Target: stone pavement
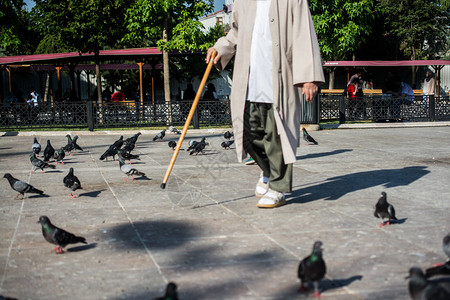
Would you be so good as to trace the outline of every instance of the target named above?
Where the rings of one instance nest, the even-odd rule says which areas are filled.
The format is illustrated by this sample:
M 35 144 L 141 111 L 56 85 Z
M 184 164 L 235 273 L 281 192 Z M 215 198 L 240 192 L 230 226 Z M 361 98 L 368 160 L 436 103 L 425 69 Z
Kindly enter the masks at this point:
M 209 144 L 204 155 L 192 156 L 181 150 L 165 190 L 159 187 L 173 152 L 167 147 L 167 141 L 177 139 L 179 135 L 166 135 L 166 142 L 153 142 L 152 138 L 158 131 L 142 131 L 135 152 L 142 156 L 132 165 L 148 175 L 126 183 L 116 161 L 99 161 L 100 156 L 122 133 L 126 139 L 136 132 L 72 132 L 80 136 L 79 143 L 85 150 L 65 159 L 65 164 L 44 173 L 31 173 L 29 158 L 33 136 L 37 136 L 44 148 L 48 138 L 56 148 L 66 145 L 65 132 L 8 133 L 0 137 L 0 176 L 7 172 L 45 191 L 45 196 L 29 194 L 22 200 L 13 200 L 16 194 L 3 177 L 0 182 L 0 294 L 21 299 L 148 299 L 162 295 L 167 282 L 174 281 L 178 286 L 180 299 L 310 299 L 312 294 L 298 294 L 297 266 L 300 259 L 310 254 L 314 241 L 322 240 L 327 268 L 326 278 L 320 283 L 323 299 L 343 300 L 352 299 L 409 299 L 406 276 L 409 268 L 415 266 L 425 268 L 446 259 L 442 249 L 442 239 L 450 230 L 450 127 L 325 130 L 310 132 L 320 145 L 306 147 L 304 141 L 298 151 L 298 160 L 294 165 L 294 191 L 287 196 L 287 205 L 274 209 L 258 209 L 253 192 L 259 173 L 258 167 L 236 162 L 234 150 L 223 150 L 220 146 L 225 130 L 189 131 L 183 144 L 185 150 L 188 141 L 206 136 Z M 61 256 L 52 253 L 53 246 L 43 239 L 38 221 L 40 215 L 47 215 L 55 225 L 85 237 L 89 244 L 69 245 Z M 387 193 L 388 199 L 395 207 L 400 223 L 382 228 L 377 227 L 380 221 L 373 216 L 373 207 L 383 190 Z M 84 187 L 76 199 L 71 199 L 61 181 L 72 166 Z

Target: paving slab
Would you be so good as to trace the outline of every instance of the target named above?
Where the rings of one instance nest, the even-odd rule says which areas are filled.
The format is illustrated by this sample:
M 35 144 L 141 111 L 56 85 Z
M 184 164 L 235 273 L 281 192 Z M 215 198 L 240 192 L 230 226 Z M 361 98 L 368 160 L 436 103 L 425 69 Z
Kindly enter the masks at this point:
M 29 194 L 22 200 L 13 200 L 16 194 L 4 178 L 0 182 L 0 295 L 24 299 L 150 299 L 163 295 L 167 282 L 177 282 L 180 299 L 313 299 L 312 293 L 298 293 L 297 269 L 300 260 L 310 254 L 314 241 L 321 240 L 324 245 L 324 258 L 327 264 L 327 276 L 320 283 L 323 299 L 343 300 L 352 299 L 378 300 L 385 299 L 409 299 L 406 276 L 411 266 L 425 268 L 447 259 L 442 250 L 442 239 L 450 230 L 450 127 L 448 122 L 431 125 L 419 124 L 415 126 L 341 126 L 336 129 L 310 132 L 320 145 L 307 145 L 302 141 L 294 168 L 293 192 L 287 195 L 287 205 L 274 209 L 257 209 L 254 188 L 260 172 L 258 167 L 237 162 L 234 150 L 226 150 L 219 146 L 227 129 L 189 130 L 165 189 L 160 186 L 173 152 L 167 145 L 168 140 L 178 140 L 179 135 L 166 135 L 165 142 L 152 142 L 158 130 L 143 130 L 133 153 L 141 155 L 139 160 L 132 160 L 132 166 L 145 173 L 145 177 L 125 182 L 117 161 L 98 159 L 108 146 L 123 135 L 126 139 L 138 131 L 62 132 L 21 132 L 0 134 L 0 175 L 8 173 L 43 190 L 44 196 Z M 79 135 L 78 143 L 84 150 L 66 158 L 52 170 L 32 173 L 29 158 L 33 136 L 37 137 L 44 148 L 48 138 L 56 149 L 65 146 L 67 133 Z M 55 247 L 44 240 L 38 220 L 40 215 L 47 215 L 54 224 L 87 239 L 88 244 L 68 245 L 64 254 L 58 255 L 51 251 Z M 387 192 L 388 200 L 395 206 L 399 222 L 383 228 L 378 227 L 381 221 L 373 216 L 373 208 L 382 191 Z M 78 198 L 72 199 L 61 182 L 71 166 L 82 183 L 83 189 L 77 191 Z M 204 154 L 195 156 L 186 151 L 189 140 L 199 140 L 204 135 L 209 143 Z

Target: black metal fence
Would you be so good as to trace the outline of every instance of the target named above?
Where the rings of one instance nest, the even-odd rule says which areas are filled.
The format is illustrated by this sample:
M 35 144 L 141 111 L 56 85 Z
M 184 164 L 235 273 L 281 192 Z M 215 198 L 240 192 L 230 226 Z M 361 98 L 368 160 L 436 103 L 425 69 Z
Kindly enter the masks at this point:
M 170 125 L 183 126 L 191 106 L 191 102 L 174 102 L 170 104 L 160 103 L 153 105 L 149 103 L 142 105 L 138 102 L 131 101 L 99 104 L 86 101 L 83 102 L 56 103 L 31 107 L 27 104 L 1 104 L 0 109 L 0 129 L 58 128 L 87 128 L 91 130 L 103 128 L 136 127 L 162 127 Z M 316 124 L 324 120 L 339 120 L 339 122 L 365 120 L 375 121 L 392 120 L 427 121 L 450 120 L 449 106 L 450 100 L 448 96 L 440 98 L 417 96 L 411 101 L 382 96 L 367 96 L 355 101 L 349 100 L 345 97 L 340 95 L 321 95 L 311 103 L 304 102 L 301 119 L 303 123 Z M 212 126 L 231 126 L 231 117 L 229 100 L 213 101 L 200 100 L 191 124 L 196 128 Z
M 341 124 L 346 121 L 357 121 L 361 120 L 378 121 L 435 121 L 450 120 L 450 114 L 449 110 L 450 104 L 450 100 L 448 96 L 443 97 L 425 96 L 416 96 L 409 99 L 392 97 L 388 95 L 366 96 L 356 100 L 350 100 L 346 97 L 341 95 L 322 95 L 320 102 L 320 120 L 339 120 Z

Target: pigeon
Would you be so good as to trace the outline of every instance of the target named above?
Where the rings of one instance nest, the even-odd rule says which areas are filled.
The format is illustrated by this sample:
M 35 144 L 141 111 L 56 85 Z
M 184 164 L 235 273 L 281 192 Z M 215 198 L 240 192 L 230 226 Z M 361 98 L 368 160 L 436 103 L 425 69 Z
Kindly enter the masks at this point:
M 163 141 L 163 140 L 165 136 L 165 129 L 164 129 L 153 138 L 153 141 Z
M 70 167 L 69 172 L 63 179 L 63 185 L 71 190 L 71 193 L 67 196 L 71 196 L 72 198 L 76 198 L 77 196 L 74 192 L 78 189 L 82 189 L 81 184 L 79 180 L 74 174 L 74 169 Z
M 120 149 L 122 146 L 124 142 L 123 140 L 123 136 L 120 136 L 120 138 L 114 142 L 112 146 L 114 146 L 118 149 Z
M 395 215 L 395 210 L 393 206 L 387 202 L 386 196 L 386 192 L 382 192 L 381 195 L 382 195 L 379 199 L 375 207 L 374 216 L 382 219 L 382 223 L 378 226 L 382 227 L 386 225 L 390 225 L 390 221 L 393 220 L 398 220 Z M 388 222 L 384 223 L 384 218 L 388 218 Z
M 45 193 L 41 190 L 40 190 L 25 182 L 15 178 L 10 174 L 6 173 L 3 177 L 7 179 L 12 189 L 20 193 L 16 195 L 15 199 L 19 200 L 23 199 L 25 193 L 36 193 L 42 195 Z M 20 199 L 18 198 L 21 194 L 22 198 Z
M 197 156 L 200 153 L 204 154 L 204 149 L 207 144 L 205 140 L 207 139 L 204 137 L 203 137 L 200 142 L 199 142 L 192 146 L 193 147 L 190 153 L 190 155 L 196 154 Z
M 313 246 L 312 253 L 301 261 L 298 268 L 298 277 L 301 281 L 300 291 L 305 291 L 306 289 L 304 285 L 305 282 L 312 281 L 314 286 L 315 293 L 314 294 L 315 297 L 320 297 L 319 286 L 319 281 L 324 278 L 326 271 L 326 266 L 325 262 L 322 257 L 322 241 L 316 241 Z
M 169 129 L 169 133 L 172 134 L 181 134 L 181 131 L 174 127 L 175 126 L 170 126 Z
M 166 287 L 166 290 L 164 296 L 156 298 L 155 300 L 178 300 L 177 287 L 177 285 L 173 282 L 169 282 Z
M 409 271 L 409 276 L 406 277 L 407 280 L 409 277 L 409 283 L 408 287 L 410 296 L 414 300 L 446 300 L 450 299 L 450 292 L 446 289 L 437 283 L 427 280 L 423 272 L 420 268 L 416 267 L 412 267 Z
M 73 234 L 55 226 L 52 224 L 47 216 L 40 216 L 38 223 L 40 223 L 42 227 L 42 232 L 44 237 L 48 242 L 59 246 L 53 250 L 57 254 L 61 254 L 64 252 L 63 249 L 65 247 L 69 244 L 82 243 L 87 244 L 86 239 L 83 237 L 76 236 Z
M 145 176 L 145 173 L 141 172 L 134 168 L 129 165 L 125 164 L 124 160 L 123 160 L 119 158 L 119 162 L 120 170 L 127 175 L 127 178 L 123 180 L 125 181 L 129 181 L 128 180 L 131 175 L 132 180 L 131 178 L 132 182 L 134 180 L 134 176 Z
M 140 160 L 139 155 L 135 155 L 130 153 L 131 152 L 119 150 L 118 149 L 117 154 L 119 158 L 120 159 L 125 160 L 129 160 L 129 161 L 131 165 L 131 159 L 135 159 Z
M 303 134 L 303 138 L 307 143 L 307 145 L 313 144 L 316 145 L 319 143 L 317 142 L 316 142 L 312 136 L 307 132 L 305 128 L 302 128 Z
M 232 132 L 228 131 L 227 130 L 224 134 L 224 138 L 228 140 L 230 140 L 234 135 Z
M 75 135 L 72 140 L 72 142 L 73 150 L 76 151 L 76 150 L 83 151 L 83 150 L 77 143 L 78 137 L 79 136 Z
M 56 159 L 56 164 L 64 164 L 63 160 L 65 156 L 65 154 L 64 147 L 59 148 L 61 149 L 55 151 L 54 156 L 55 161 Z
M 114 144 L 110 146 L 109 147 L 102 155 L 101 154 L 100 160 L 104 160 L 111 156 L 113 157 L 113 160 L 115 160 L 115 155 L 116 155 L 119 148 L 117 148 Z
M 226 149 L 230 149 L 230 147 L 234 142 L 234 140 L 228 140 L 230 141 L 225 141 L 221 143 L 221 145 L 224 149 L 228 150 Z
M 443 239 L 443 248 L 444 252 L 448 257 L 449 259 L 450 257 L 450 233 L 448 233 Z
M 199 143 L 199 142 L 194 140 L 190 140 L 189 143 L 189 147 L 185 150 L 188 151 L 192 151 L 190 150 L 194 149 L 195 145 Z
M 178 144 L 174 141 L 172 140 L 168 142 L 168 146 L 174 151 L 174 150 L 177 145 Z
M 2 295 L 0 295 L 0 300 L 19 300 L 16 298 L 6 297 Z
M 430 268 L 426 269 L 425 274 L 425 278 L 429 278 L 433 276 L 444 275 L 450 275 L 450 260 L 449 260 L 445 263 L 441 263 L 437 264 Z M 443 239 L 443 248 L 444 252 L 450 259 L 450 233 L 448 233 Z
M 36 155 L 40 155 L 39 154 L 41 150 L 41 146 L 36 137 L 34 137 L 34 141 L 32 145 L 32 149 L 33 153 L 35 153 Z
M 66 136 L 68 141 L 67 142 L 66 146 L 63 147 L 65 152 L 69 153 L 70 157 L 72 154 L 72 152 L 74 149 L 71 136 L 68 133 Z
M 36 157 L 36 154 L 33 152 L 30 157 L 30 160 L 33 166 L 33 170 L 32 172 L 36 171 L 38 168 L 42 170 L 42 173 L 46 172 L 43 170 L 46 168 L 48 168 L 55 169 L 55 165 L 49 164 L 48 163 L 43 161 Z
M 136 143 L 138 138 L 141 134 L 139 131 L 138 133 L 129 138 L 128 137 L 125 141 L 125 146 L 124 146 L 120 149 L 123 151 L 130 152 L 136 147 Z
M 47 144 L 45 149 L 44 150 L 44 161 L 47 162 L 52 158 L 55 152 L 55 150 L 51 144 L 49 139 L 48 141 L 47 139 Z

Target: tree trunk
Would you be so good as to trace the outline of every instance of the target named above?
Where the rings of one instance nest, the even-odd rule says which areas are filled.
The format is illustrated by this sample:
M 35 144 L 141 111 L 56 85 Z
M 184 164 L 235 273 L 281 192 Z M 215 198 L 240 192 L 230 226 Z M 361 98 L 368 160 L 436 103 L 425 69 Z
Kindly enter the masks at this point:
M 100 65 L 98 61 L 96 61 L 96 65 L 95 68 L 96 72 L 97 90 L 97 97 L 98 103 L 102 103 L 102 95 L 101 80 L 100 69 Z
M 43 104 L 45 105 L 47 101 L 49 92 L 50 79 L 50 75 L 47 71 L 46 76 L 46 80 L 44 93 L 44 97 L 42 99 Z
M 172 124 L 171 101 L 170 82 L 169 61 L 169 55 L 165 50 L 163 53 L 163 58 L 164 80 L 164 88 L 165 102 L 167 109 L 167 121 L 168 125 Z M 164 20 L 163 31 L 163 41 L 168 41 L 168 35 L 167 37 L 168 27 L 168 16 L 165 16 Z
M 416 87 L 416 74 L 418 67 L 416 66 L 411 66 L 412 77 L 411 84 L 412 88 L 415 89 Z M 412 53 L 411 60 L 416 60 L 416 52 L 415 47 L 412 47 Z
M 331 89 L 334 89 L 335 75 L 335 68 L 330 68 L 329 73 L 329 87 L 327 88 Z

